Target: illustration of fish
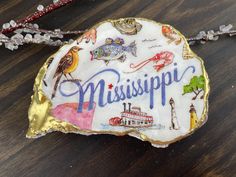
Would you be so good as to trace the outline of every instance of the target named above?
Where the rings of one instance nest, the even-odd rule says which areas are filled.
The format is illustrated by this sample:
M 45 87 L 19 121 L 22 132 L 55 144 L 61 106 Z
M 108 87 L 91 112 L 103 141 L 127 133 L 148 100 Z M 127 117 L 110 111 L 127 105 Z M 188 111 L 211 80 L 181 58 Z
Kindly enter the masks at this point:
M 165 25 L 163 26 L 162 27 L 162 32 L 163 36 L 164 36 L 170 40 L 167 41 L 169 45 L 171 43 L 173 42 L 177 45 L 181 43 L 182 39 L 181 38 L 170 26 Z
M 126 56 L 125 52 L 129 52 L 130 53 L 134 56 L 136 57 L 136 50 L 137 50 L 135 41 L 133 42 L 128 46 L 123 46 L 124 42 L 125 41 L 121 38 L 117 38 L 114 40 L 111 38 L 107 38 L 104 45 L 101 46 L 92 51 L 90 51 L 91 56 L 91 60 L 103 60 L 106 64 L 106 65 L 111 61 L 117 60 L 121 62 L 124 62 L 126 58 Z
M 143 26 L 134 19 L 121 19 L 113 21 L 112 20 L 112 25 L 122 34 L 130 35 L 134 35 L 138 33 L 141 29 L 142 27 Z

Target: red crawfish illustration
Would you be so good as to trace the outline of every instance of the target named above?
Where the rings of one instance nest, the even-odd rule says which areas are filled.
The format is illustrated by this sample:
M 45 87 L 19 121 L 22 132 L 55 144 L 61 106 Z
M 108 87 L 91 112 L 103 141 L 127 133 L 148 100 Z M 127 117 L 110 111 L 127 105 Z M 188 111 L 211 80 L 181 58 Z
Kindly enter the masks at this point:
M 152 62 L 154 63 L 154 66 L 153 66 L 156 71 L 159 71 L 166 66 L 171 64 L 173 62 L 174 54 L 171 52 L 167 51 L 163 51 L 159 53 L 158 53 L 153 57 L 145 60 L 137 64 L 131 63 L 130 66 L 131 69 L 135 69 L 132 71 L 127 73 L 132 73 L 139 70 L 140 69 L 149 63 Z

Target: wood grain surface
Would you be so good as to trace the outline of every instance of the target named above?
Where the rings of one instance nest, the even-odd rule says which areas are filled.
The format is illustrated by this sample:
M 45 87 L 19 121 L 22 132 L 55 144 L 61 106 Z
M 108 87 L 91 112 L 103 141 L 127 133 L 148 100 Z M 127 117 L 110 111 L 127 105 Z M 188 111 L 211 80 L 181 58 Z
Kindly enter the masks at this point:
M 16 51 L 12 52 L 0 46 L 0 177 L 95 177 L 193 177 L 197 176 L 218 177 L 231 177 L 236 176 L 236 75 L 236 37 L 233 38 L 222 38 L 217 42 L 191 47 L 195 52 L 205 60 L 205 64 L 211 81 L 210 103 L 209 118 L 207 123 L 193 135 L 164 149 L 158 149 L 153 147 L 148 143 L 127 136 L 117 137 L 108 135 L 86 136 L 72 134 L 52 133 L 38 139 L 25 139 L 28 124 L 27 112 L 30 102 L 34 80 L 38 71 L 48 57 L 59 48 L 40 45 L 25 45 Z M 204 29 L 217 29 L 219 25 L 231 23 L 236 26 L 236 0 L 120 0 L 77 0 L 71 4 L 42 18 L 36 22 L 43 28 L 54 29 L 59 27 L 65 30 L 85 29 L 100 21 L 110 18 L 131 17 L 145 17 L 161 22 L 171 24 L 187 36 L 191 36 Z M 45 5 L 49 4 L 52 0 L 0 0 L 0 24 L 23 17 L 34 11 L 39 3 Z

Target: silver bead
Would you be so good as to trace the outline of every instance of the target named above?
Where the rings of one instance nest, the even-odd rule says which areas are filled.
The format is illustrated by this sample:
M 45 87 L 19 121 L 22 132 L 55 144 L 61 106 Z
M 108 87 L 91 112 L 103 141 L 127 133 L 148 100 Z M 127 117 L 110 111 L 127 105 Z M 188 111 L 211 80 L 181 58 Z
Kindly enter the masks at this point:
M 18 33 L 14 35 L 11 37 L 11 39 L 14 43 L 16 45 L 23 45 L 23 40 L 24 36 L 21 34 Z
M 33 24 L 33 27 L 37 29 L 39 29 L 39 25 L 37 24 Z
M 44 40 L 46 41 L 50 40 L 50 35 L 48 34 L 44 34 L 43 37 Z
M 37 10 L 39 11 L 43 11 L 44 10 L 44 6 L 40 4 L 40 5 L 37 6 Z
M 5 39 L 9 39 L 7 36 L 1 33 L 0 34 L 0 38 Z
M 10 28 L 10 24 L 8 23 L 6 23 L 2 25 L 3 30 L 4 29 L 6 29 Z
M 53 30 L 57 33 L 58 33 L 62 30 L 58 29 Z
M 59 2 L 59 0 L 53 0 L 54 5 L 55 4 Z
M 14 35 L 10 38 L 13 39 L 23 39 L 24 37 L 22 34 L 18 33 Z
M 33 38 L 31 34 L 25 34 L 27 35 L 23 38 L 27 41 L 25 42 L 29 42 L 32 41 L 32 37 Z
M 19 48 L 17 47 L 19 46 L 12 44 L 14 43 L 7 42 L 6 44 L 5 42 L 5 47 L 10 50 L 12 51 Z
M 219 30 L 223 32 L 227 32 L 231 30 L 233 27 L 233 25 L 231 24 L 227 25 L 221 25 L 219 28 Z
M 11 20 L 10 23 L 11 26 L 14 27 L 18 24 L 13 20 Z
M 13 32 L 15 33 L 22 33 L 23 31 L 23 29 L 18 29 Z
M 71 39 L 67 42 L 70 44 L 72 44 L 74 41 L 75 40 Z
M 43 42 L 43 37 L 39 34 L 35 34 L 34 36 L 34 40 L 36 43 L 40 43 Z

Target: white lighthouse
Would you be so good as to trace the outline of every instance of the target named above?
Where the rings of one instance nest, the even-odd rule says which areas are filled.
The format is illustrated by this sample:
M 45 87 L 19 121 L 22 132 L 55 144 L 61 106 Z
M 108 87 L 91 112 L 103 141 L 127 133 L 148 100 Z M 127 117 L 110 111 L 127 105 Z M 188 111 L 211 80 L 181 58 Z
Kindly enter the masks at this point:
M 169 101 L 169 103 L 171 107 L 171 124 L 170 129 L 173 130 L 171 129 L 177 130 L 181 129 L 180 128 L 177 117 L 175 109 L 175 103 L 172 97 Z

